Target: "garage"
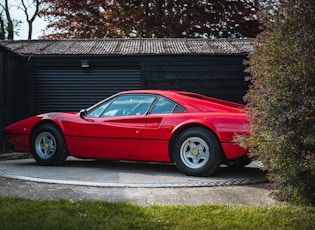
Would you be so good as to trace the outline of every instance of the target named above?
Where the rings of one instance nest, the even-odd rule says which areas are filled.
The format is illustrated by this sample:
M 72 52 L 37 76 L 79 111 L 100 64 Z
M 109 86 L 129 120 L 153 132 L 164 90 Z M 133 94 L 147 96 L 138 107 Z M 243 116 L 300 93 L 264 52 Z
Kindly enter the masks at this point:
M 33 87 L 33 113 L 38 114 L 53 111 L 78 111 L 83 108 L 86 108 L 107 97 L 115 93 L 126 90 L 141 88 L 141 78 L 140 69 L 128 67 L 121 67 L 121 69 L 113 68 L 102 69 L 98 68 L 85 71 L 81 69 L 65 68 L 53 69 L 41 68 L 37 68 L 34 70 Z

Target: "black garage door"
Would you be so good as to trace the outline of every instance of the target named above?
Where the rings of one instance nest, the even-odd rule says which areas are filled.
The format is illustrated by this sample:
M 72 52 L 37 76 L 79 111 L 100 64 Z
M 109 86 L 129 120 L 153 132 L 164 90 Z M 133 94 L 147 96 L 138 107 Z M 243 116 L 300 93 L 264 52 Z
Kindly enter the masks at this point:
M 137 89 L 141 88 L 141 84 L 140 69 L 126 68 L 121 68 L 124 70 L 110 69 L 95 69 L 91 70 L 73 69 L 35 69 L 34 74 L 33 87 L 33 110 L 34 114 L 37 114 L 54 111 L 78 111 L 82 108 L 86 108 L 103 99 L 113 94 L 124 90 Z

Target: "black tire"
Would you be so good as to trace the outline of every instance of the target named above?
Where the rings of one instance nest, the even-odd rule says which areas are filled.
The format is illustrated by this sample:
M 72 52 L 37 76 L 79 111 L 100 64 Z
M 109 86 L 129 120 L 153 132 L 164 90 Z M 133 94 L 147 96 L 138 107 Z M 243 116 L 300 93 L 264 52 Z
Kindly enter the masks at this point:
M 50 124 L 44 124 L 36 129 L 32 135 L 31 144 L 31 152 L 37 163 L 41 165 L 50 166 L 55 166 L 60 165 L 64 163 L 68 155 L 66 149 L 65 142 L 62 134 L 58 127 L 54 125 Z
M 251 158 L 250 158 L 246 155 L 241 157 L 240 157 L 229 160 L 228 160 L 226 164 L 228 167 L 239 168 L 245 167 L 247 165 L 251 163 Z
M 177 167 L 180 171 L 187 175 L 192 176 L 209 176 L 215 172 L 219 167 L 223 160 L 223 152 L 220 144 L 216 136 L 210 131 L 204 128 L 200 127 L 194 127 L 186 130 L 180 134 L 176 141 L 173 153 L 174 160 Z

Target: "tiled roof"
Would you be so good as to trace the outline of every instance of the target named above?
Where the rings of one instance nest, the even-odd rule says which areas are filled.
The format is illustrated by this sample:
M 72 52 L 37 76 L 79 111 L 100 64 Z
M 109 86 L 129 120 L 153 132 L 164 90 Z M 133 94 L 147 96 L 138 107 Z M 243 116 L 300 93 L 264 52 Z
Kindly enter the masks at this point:
M 28 40 L 6 41 L 0 41 L 0 44 L 6 47 L 16 53 L 23 55 L 117 55 L 140 54 L 239 54 L 250 53 L 253 48 L 253 39 L 188 39 L 178 38 L 156 39 L 146 39 L 80 39 L 58 40 Z

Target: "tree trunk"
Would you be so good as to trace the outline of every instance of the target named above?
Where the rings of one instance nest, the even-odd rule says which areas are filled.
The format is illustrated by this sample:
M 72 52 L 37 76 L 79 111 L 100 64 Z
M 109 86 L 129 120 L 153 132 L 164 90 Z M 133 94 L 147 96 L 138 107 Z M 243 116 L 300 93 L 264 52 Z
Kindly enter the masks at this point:
M 13 40 L 14 38 L 14 29 L 13 22 L 11 18 L 10 12 L 9 11 L 8 0 L 5 0 L 5 12 L 7 19 L 7 30 L 8 34 L 7 38 Z

